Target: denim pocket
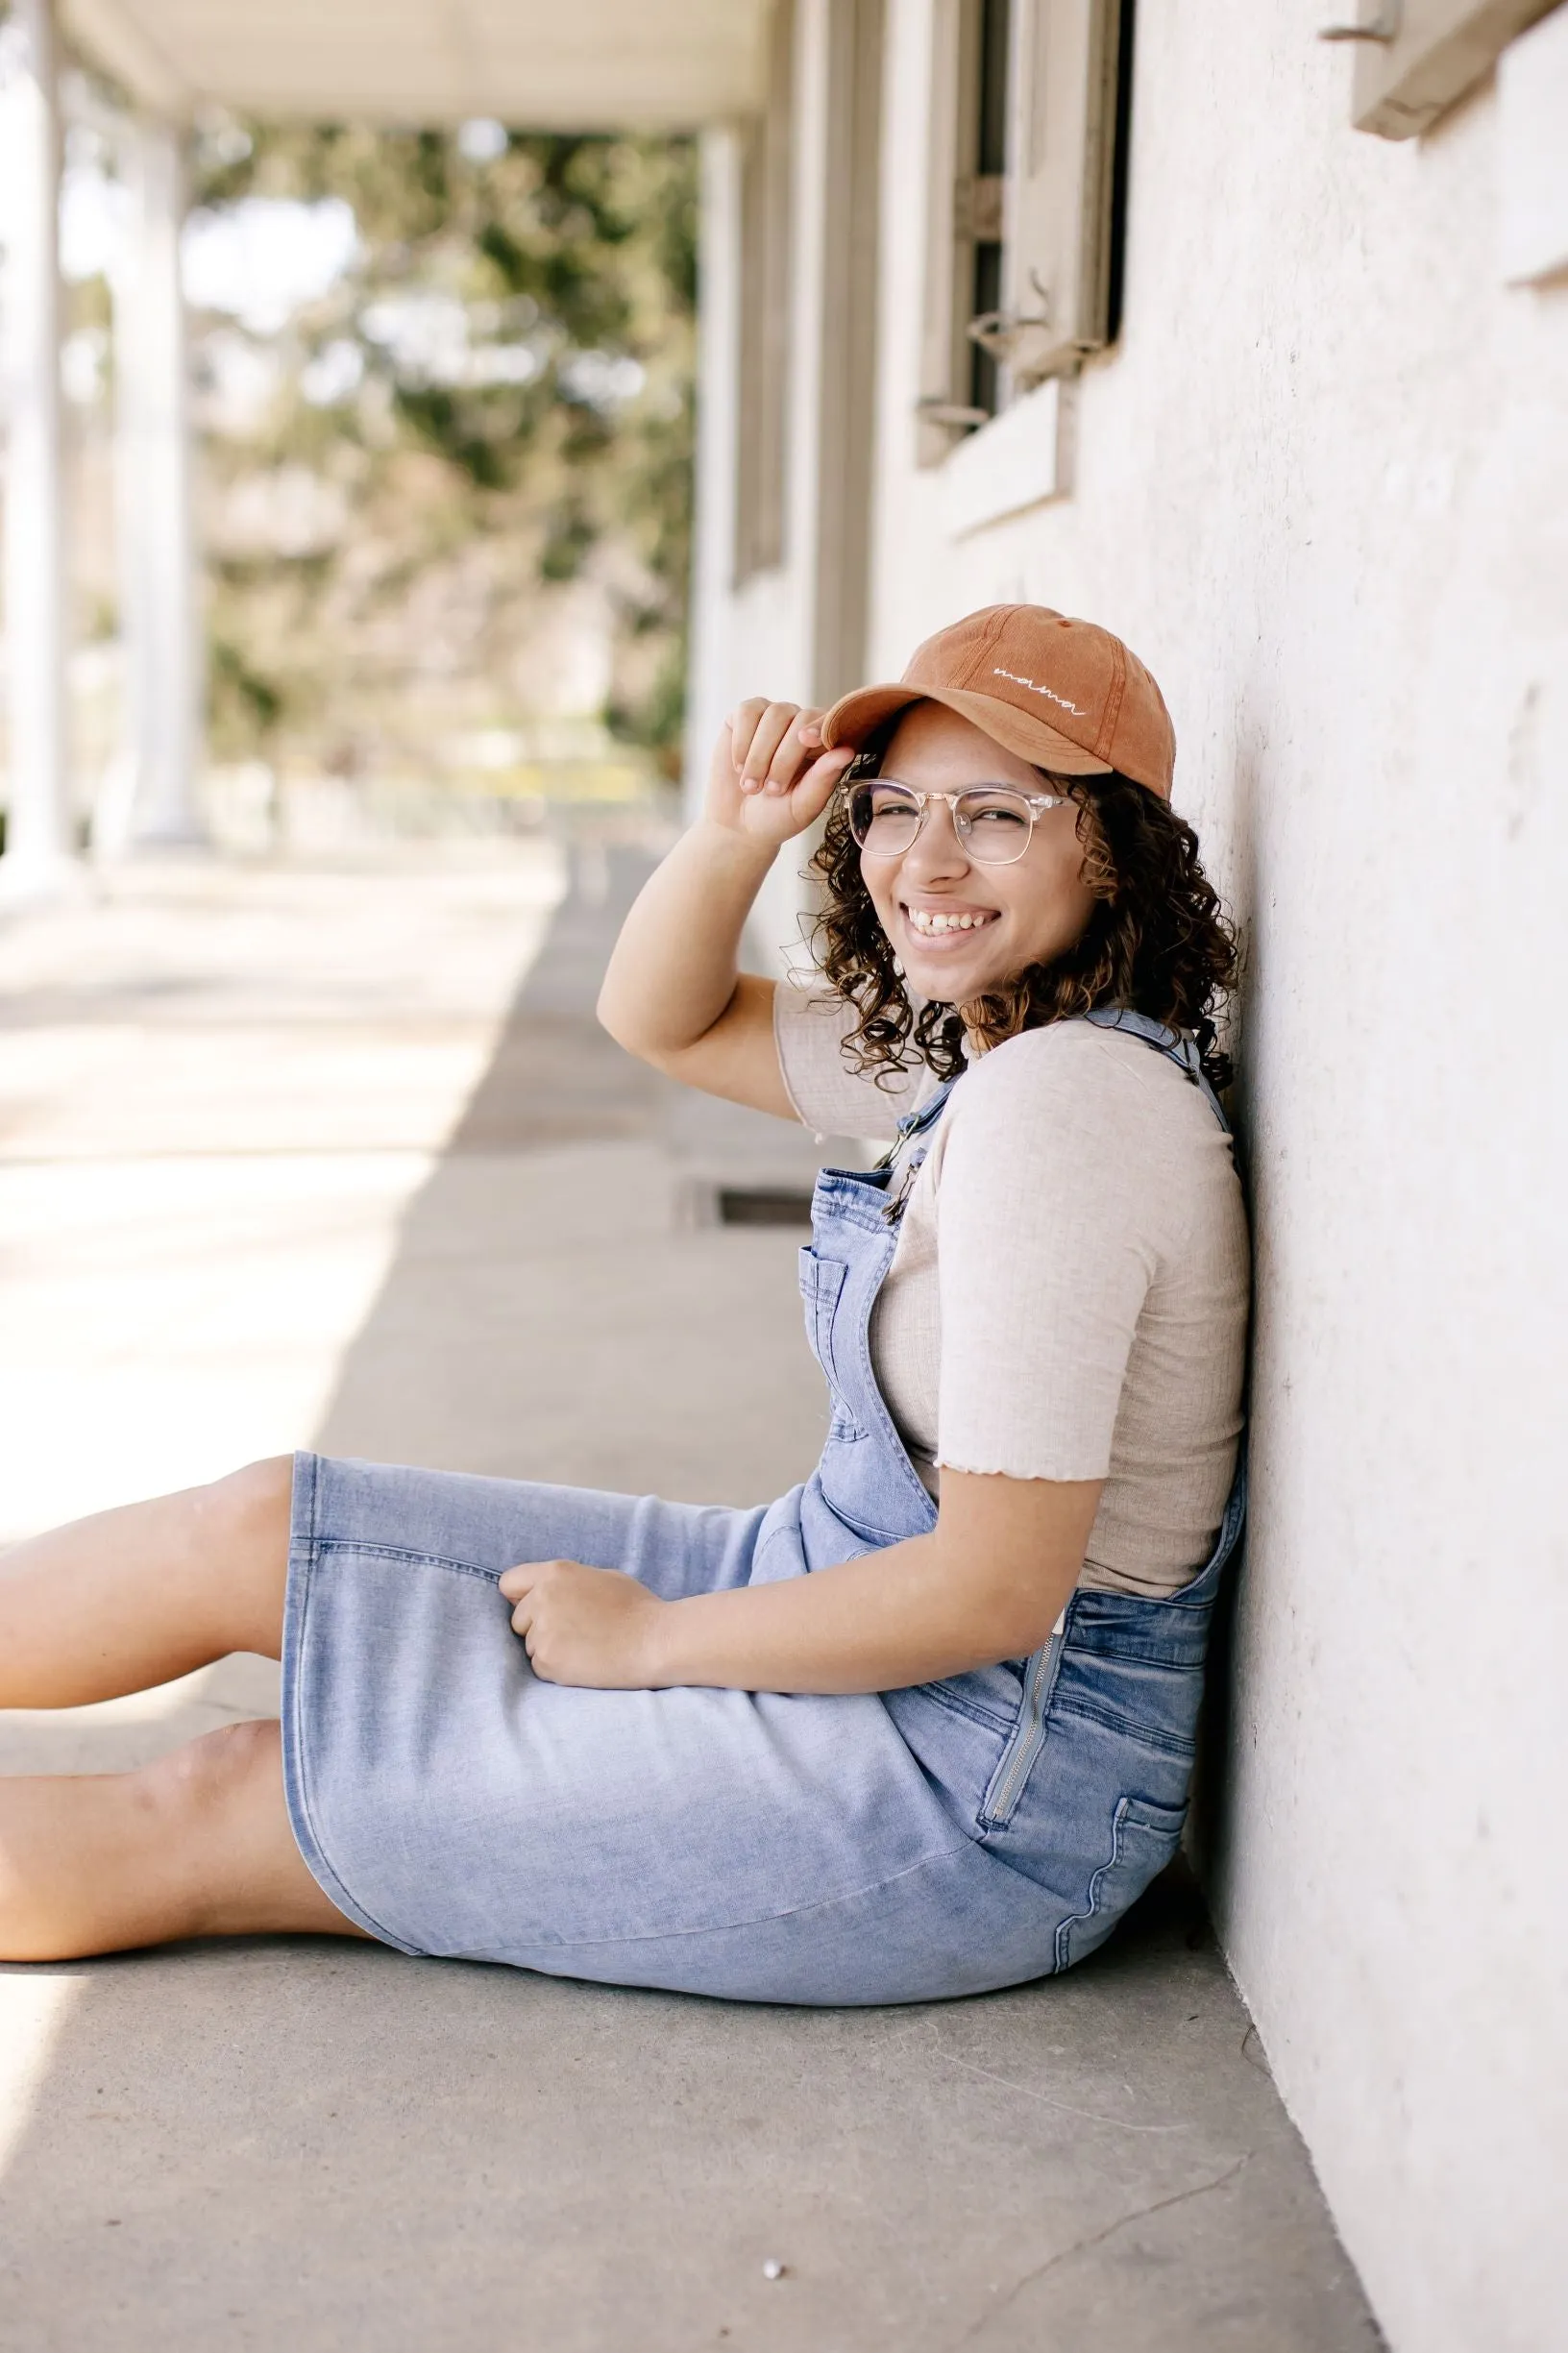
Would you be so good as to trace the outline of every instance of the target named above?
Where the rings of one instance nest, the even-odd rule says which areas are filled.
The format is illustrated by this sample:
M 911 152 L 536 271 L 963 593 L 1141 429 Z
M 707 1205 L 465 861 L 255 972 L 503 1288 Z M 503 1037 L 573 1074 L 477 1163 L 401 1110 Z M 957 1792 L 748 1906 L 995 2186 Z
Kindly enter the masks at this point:
M 914 1686 L 931 1703 L 952 1714 L 968 1717 L 1002 1734 L 1010 1745 L 1016 1737 L 1026 1678 L 1031 1661 L 1011 1661 Z
M 1113 1813 L 1108 1853 L 1089 1881 L 1086 1909 L 1061 1923 L 1057 1930 L 1055 1963 L 1060 1971 L 1086 1957 L 1104 1941 L 1122 1915 L 1178 1851 L 1188 1807 L 1168 1808 L 1136 1797 L 1122 1796 Z
M 831 1410 L 829 1435 L 853 1436 L 861 1434 L 845 1400 L 835 1360 L 834 1344 L 835 1322 L 849 1268 L 844 1262 L 821 1257 L 808 1246 L 799 1252 L 799 1283 L 803 1300 L 808 1341 L 829 1385 Z

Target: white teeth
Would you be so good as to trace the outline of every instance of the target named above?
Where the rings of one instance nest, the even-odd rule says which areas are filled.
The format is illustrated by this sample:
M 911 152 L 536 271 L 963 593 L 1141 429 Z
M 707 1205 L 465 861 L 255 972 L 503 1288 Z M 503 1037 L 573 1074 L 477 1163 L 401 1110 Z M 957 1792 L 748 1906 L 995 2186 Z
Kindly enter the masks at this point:
M 912 926 L 919 932 L 929 935 L 979 928 L 992 919 L 990 914 L 942 913 L 916 908 L 906 910 Z

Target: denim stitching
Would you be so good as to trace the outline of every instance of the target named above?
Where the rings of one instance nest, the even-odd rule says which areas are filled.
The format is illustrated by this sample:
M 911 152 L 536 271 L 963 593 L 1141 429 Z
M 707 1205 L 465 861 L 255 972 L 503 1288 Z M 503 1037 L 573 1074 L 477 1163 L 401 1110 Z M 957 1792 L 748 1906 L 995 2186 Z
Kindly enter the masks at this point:
M 1070 1933 L 1074 1927 L 1092 1920 L 1098 1908 L 1100 1896 L 1105 1878 L 1120 1859 L 1122 1849 L 1122 1832 L 1129 1807 L 1129 1800 L 1124 1796 L 1118 1799 L 1113 1820 L 1112 1851 L 1108 1859 L 1098 1867 L 1089 1882 L 1088 1909 L 1062 1922 L 1057 1928 L 1055 1940 L 1056 1966 L 1059 1971 L 1070 1967 Z
M 769 1551 L 783 1538 L 797 1535 L 797 1529 L 791 1522 L 783 1522 L 771 1530 L 762 1537 L 753 1549 L 748 1582 L 754 1582 L 757 1566 Z
M 820 1490 L 822 1499 L 833 1515 L 852 1535 L 871 1549 L 880 1549 L 908 1539 L 901 1532 L 886 1530 L 855 1517 L 844 1507 L 835 1501 L 824 1483 L 820 1483 Z
M 802 1253 L 801 1291 L 809 1311 L 809 1342 L 828 1388 L 830 1439 L 857 1440 L 869 1435 L 857 1420 L 838 1368 L 835 1341 L 841 1304 L 849 1280 L 849 1266 L 845 1261 L 820 1257 L 815 1250 L 815 1234 L 812 1247 Z M 838 1268 L 838 1284 L 827 1283 L 833 1296 L 824 1306 L 821 1271 L 829 1266 Z M 804 1270 L 808 1262 L 814 1270 L 809 1281 Z
M 340 1537 L 322 1539 L 312 1547 L 315 1555 L 345 1554 L 369 1559 L 381 1559 L 443 1569 L 495 1582 L 506 1572 L 457 1558 L 409 1548 Z
M 1202 1631 L 1197 1627 L 1180 1630 L 1190 1639 L 1183 1651 L 1156 1649 L 1141 1639 L 1138 1648 L 1121 1641 L 1080 1638 L 1069 1646 L 1073 1659 L 1090 1669 L 1111 1662 L 1168 1675 L 1186 1675 L 1203 1667 L 1207 1645 L 1201 1640 L 1194 1644 L 1190 1638 Z
M 316 1562 L 327 1544 L 317 1533 L 322 1498 L 321 1458 L 313 1453 L 306 1458 L 309 1461 L 310 1492 L 309 1527 L 306 1561 L 306 1573 L 301 1596 L 296 1635 L 291 1715 L 297 1771 L 294 1777 L 296 1799 L 317 1857 L 344 1900 L 339 1908 L 395 1949 L 409 1953 L 418 1950 L 389 1931 L 354 1895 L 331 1861 L 315 1816 L 306 1782 L 306 1745 L 301 1713 L 304 1704 L 303 1677 L 300 1668 Z M 302 1856 L 310 1869 L 309 1857 Z
M 1196 1742 L 1165 1731 L 1148 1723 L 1091 1701 L 1076 1702 L 1066 1694 L 1060 1700 L 1057 1713 L 1094 1723 L 1113 1732 L 1137 1738 L 1148 1746 L 1180 1758 L 1191 1758 Z
M 944 1696 L 944 1685 L 948 1678 L 908 1687 L 913 1692 L 923 1696 L 949 1714 L 971 1721 L 983 1728 L 1001 1733 L 1009 1742 L 1017 1723 L 1017 1711 L 1012 1715 L 956 1696 Z

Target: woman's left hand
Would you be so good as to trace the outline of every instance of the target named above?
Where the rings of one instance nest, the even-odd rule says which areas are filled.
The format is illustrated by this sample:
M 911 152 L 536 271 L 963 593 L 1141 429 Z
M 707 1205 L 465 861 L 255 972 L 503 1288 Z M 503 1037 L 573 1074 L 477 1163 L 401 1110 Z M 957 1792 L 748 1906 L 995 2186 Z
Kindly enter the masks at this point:
M 630 1576 L 565 1558 L 514 1566 L 498 1581 L 501 1594 L 513 1605 L 511 1624 L 524 1642 L 536 1676 L 554 1683 L 601 1688 L 655 1688 L 654 1653 L 658 1622 L 667 1605 Z

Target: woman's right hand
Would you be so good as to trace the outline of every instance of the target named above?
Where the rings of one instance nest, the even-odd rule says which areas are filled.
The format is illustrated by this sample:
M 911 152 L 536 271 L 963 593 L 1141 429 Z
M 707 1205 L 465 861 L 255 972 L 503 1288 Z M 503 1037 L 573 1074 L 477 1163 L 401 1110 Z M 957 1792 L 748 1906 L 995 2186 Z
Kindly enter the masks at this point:
M 778 849 L 821 815 L 854 753 L 822 749 L 820 711 L 758 698 L 740 704 L 723 727 L 714 753 L 704 816 L 681 835 L 627 912 L 598 1001 L 600 1020 L 621 1045 L 684 1083 L 786 1119 L 797 1118 L 784 1081 L 773 1031 L 774 981 L 738 970 L 744 928 Z
M 823 750 L 820 731 L 821 711 L 756 697 L 741 703 L 722 729 L 712 761 L 706 807 L 708 820 L 762 847 L 775 849 L 818 819 L 855 754 L 850 747 Z

